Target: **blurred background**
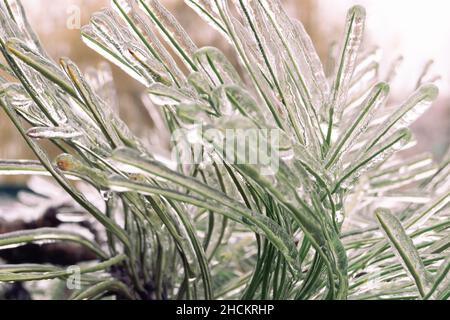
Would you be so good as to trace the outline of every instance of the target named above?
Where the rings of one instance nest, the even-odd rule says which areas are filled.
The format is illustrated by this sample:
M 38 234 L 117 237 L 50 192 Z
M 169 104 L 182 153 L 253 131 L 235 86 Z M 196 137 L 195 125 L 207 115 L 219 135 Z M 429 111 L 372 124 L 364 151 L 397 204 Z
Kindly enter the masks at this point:
M 346 9 L 355 4 L 360 4 L 366 7 L 368 16 L 365 43 L 366 49 L 377 45 L 383 53 L 383 65 L 387 66 L 400 55 L 404 56 L 404 61 L 399 70 L 399 75 L 393 86 L 393 100 L 400 102 L 412 92 L 417 80 L 428 60 L 434 59 L 433 72 L 442 76 L 438 84 L 441 91 L 439 100 L 421 120 L 414 124 L 413 128 L 419 141 L 418 148 L 422 151 L 431 151 L 438 158 L 444 153 L 450 141 L 450 59 L 450 42 L 448 38 L 450 31 L 450 21 L 447 17 L 450 7 L 450 2 L 446 0 L 411 0 L 407 1 L 377 0 L 284 0 L 285 6 L 291 15 L 301 20 L 310 34 L 322 59 L 326 57 L 330 44 L 341 38 L 345 21 Z M 56 59 L 62 56 L 69 56 L 84 70 L 95 65 L 104 60 L 84 45 L 80 39 L 79 25 L 87 24 L 92 13 L 108 5 L 108 0 L 23 0 L 31 23 L 39 35 L 49 53 Z M 118 69 L 114 68 L 114 75 L 120 98 L 121 114 L 136 134 L 145 135 L 143 128 L 149 125 L 145 110 L 140 98 L 143 88 Z M 220 36 L 212 30 L 186 6 L 182 0 L 162 0 L 186 28 L 198 46 L 209 45 L 218 46 L 232 57 L 232 52 Z M 0 116 L 0 158 L 16 159 L 32 157 L 23 142 L 2 112 Z M 10 183 L 21 183 L 16 176 Z

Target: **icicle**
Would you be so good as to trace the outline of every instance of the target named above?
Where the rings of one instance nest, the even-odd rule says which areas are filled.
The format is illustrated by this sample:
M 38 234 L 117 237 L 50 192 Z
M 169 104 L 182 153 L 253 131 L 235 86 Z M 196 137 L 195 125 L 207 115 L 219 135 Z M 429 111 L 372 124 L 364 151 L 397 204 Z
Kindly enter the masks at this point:
M 250 94 L 244 90 L 239 86 L 232 85 L 230 86 L 225 86 L 223 89 L 227 99 L 234 109 L 237 109 L 242 115 L 247 117 L 253 121 L 260 126 L 264 126 L 266 122 L 264 117 L 259 107 L 256 102 Z
M 55 161 L 57 167 L 61 170 L 70 174 L 73 174 L 78 177 L 89 182 L 98 188 L 102 190 L 107 190 L 108 186 L 107 177 L 105 172 L 87 166 L 73 156 L 69 154 L 62 154 L 57 157 Z
M 383 136 L 399 129 L 407 127 L 418 119 L 431 105 L 438 95 L 438 88 L 433 85 L 425 85 L 420 88 L 395 112 L 382 124 L 377 129 L 370 141 L 365 148 L 365 150 L 370 150 Z
M 33 127 L 28 130 L 26 134 L 31 138 L 40 139 L 65 139 L 69 140 L 81 137 L 84 133 L 77 131 L 71 127 Z
M 114 112 L 118 113 L 119 111 L 118 98 L 111 67 L 108 63 L 102 62 L 95 68 L 88 68 L 85 73 L 86 80 L 92 88 L 111 108 Z
M 146 57 L 146 53 L 145 53 L 139 48 L 132 46 L 128 46 L 127 49 L 128 52 L 137 63 L 136 68 L 142 70 L 141 74 L 148 74 L 148 79 L 152 80 L 148 82 L 158 82 L 168 86 L 172 85 L 172 81 L 170 77 L 166 72 L 163 65 L 155 60 L 150 58 Z
M 383 209 L 379 209 L 376 213 L 376 216 L 380 225 L 386 236 L 389 240 L 394 251 L 399 260 L 403 264 L 404 269 L 408 271 L 410 276 L 417 286 L 421 295 L 424 296 L 430 287 L 430 282 L 431 278 L 427 271 L 421 258 L 411 239 L 406 233 L 398 219 L 387 210 Z
M 102 11 L 94 14 L 89 25 L 82 28 L 82 36 L 86 44 L 96 51 L 104 55 L 111 61 L 116 64 L 137 80 L 147 86 L 154 82 L 161 82 L 167 84 L 172 84 L 172 75 L 168 75 L 166 66 L 160 62 L 161 57 L 153 55 L 142 43 L 140 39 L 136 39 L 130 31 L 121 25 L 120 17 L 111 9 L 105 9 Z M 155 44 L 158 49 L 158 44 Z
M 365 18 L 365 9 L 360 6 L 354 6 L 349 11 L 347 17 L 347 23 L 339 61 L 335 80 L 333 85 L 329 107 L 333 110 L 335 116 L 339 120 L 347 98 L 347 93 L 351 83 L 356 64 L 356 61 L 359 51 L 364 32 Z
M 23 117 L 33 125 L 46 125 L 51 126 L 52 124 L 45 116 L 35 103 L 28 95 L 22 86 L 16 83 L 6 83 L 0 88 L 1 94 L 4 98 L 5 102 L 15 110 Z
M 184 76 L 171 55 L 164 46 L 159 39 L 152 28 L 152 22 L 150 18 L 142 13 L 139 9 L 137 0 L 112 0 L 111 3 L 116 12 L 121 16 L 124 21 L 131 29 L 140 43 L 142 43 L 155 60 L 159 61 L 164 67 L 167 73 L 171 75 L 173 81 L 180 86 L 185 82 Z
M 365 131 L 376 110 L 385 102 L 389 92 L 389 86 L 384 83 L 379 83 L 372 91 L 360 107 L 360 111 L 352 119 L 348 121 L 350 127 L 342 127 L 342 133 L 338 140 L 333 146 L 326 161 L 326 168 L 332 167 L 339 155 L 346 152 L 358 139 Z
M 5 7 L 6 5 L 10 14 L 11 20 L 14 21 L 15 25 L 18 30 L 17 32 L 23 35 L 22 39 L 26 39 L 28 44 L 32 45 L 43 57 L 48 57 L 45 51 L 41 45 L 38 38 L 36 34 L 31 27 L 29 23 L 23 6 L 20 0 L 8 0 L 4 2 Z
M 395 152 L 400 150 L 411 140 L 411 132 L 407 129 L 401 129 L 380 143 L 372 150 L 364 152 L 353 161 L 351 163 L 345 170 L 338 181 L 335 187 L 335 191 L 340 186 L 345 189 L 351 187 L 357 178 L 358 179 L 363 173 L 377 165 L 389 157 Z
M 252 3 L 260 3 L 261 11 L 261 17 L 265 17 L 266 23 L 271 26 L 270 30 L 279 40 L 280 43 L 273 49 L 277 50 L 272 54 L 276 57 L 280 57 L 282 61 L 276 61 L 279 63 L 285 61 L 291 66 L 295 75 L 295 79 L 298 79 L 297 85 L 308 108 L 318 110 L 324 103 L 329 91 L 327 82 L 324 74 L 323 67 L 309 36 L 300 22 L 290 19 L 282 7 L 280 1 L 271 1 L 265 0 L 260 2 L 249 2 Z M 267 41 L 271 40 L 267 35 Z
M 157 0 L 139 0 L 139 4 L 145 13 L 150 17 L 154 24 L 159 30 L 161 34 L 185 63 L 192 71 L 198 71 L 191 58 L 194 54 L 197 48 L 189 36 L 169 11 Z
M 406 226 L 408 229 L 415 230 L 422 226 L 429 220 L 447 206 L 450 202 L 450 191 L 447 191 L 446 194 L 440 196 L 436 199 L 432 201 L 432 203 L 419 213 L 410 218 L 406 223 Z
M 46 72 L 51 72 L 55 74 L 56 77 L 65 78 L 64 73 L 58 68 L 56 66 L 53 61 L 52 61 L 36 52 L 34 48 L 29 47 L 28 44 L 17 38 L 10 38 L 6 43 L 6 47 L 9 52 L 16 56 L 21 57 L 19 58 L 28 64 L 36 65 L 39 66 L 39 70 L 49 70 Z
M 194 72 L 189 75 L 188 79 L 188 83 L 196 90 L 198 94 L 202 96 L 206 99 L 208 99 L 208 95 L 209 95 L 212 89 L 210 85 L 210 83 L 204 74 L 200 72 Z
M 219 86 L 225 84 L 242 84 L 241 80 L 237 72 L 233 66 L 226 57 L 219 49 L 212 47 L 204 47 L 195 52 L 194 56 L 194 60 L 198 68 L 201 72 L 205 73 L 212 82 L 214 86 Z
M 177 105 L 182 103 L 185 104 L 195 103 L 196 102 L 195 98 L 191 97 L 186 93 L 181 92 L 181 90 L 172 88 L 159 83 L 155 83 L 149 87 L 148 92 L 153 103 L 160 106 L 167 105 Z
M 218 14 L 213 5 L 210 1 L 206 0 L 185 0 L 188 6 L 189 6 L 201 17 L 206 21 L 214 28 L 222 34 L 225 38 L 229 40 L 227 31 L 221 20 Z

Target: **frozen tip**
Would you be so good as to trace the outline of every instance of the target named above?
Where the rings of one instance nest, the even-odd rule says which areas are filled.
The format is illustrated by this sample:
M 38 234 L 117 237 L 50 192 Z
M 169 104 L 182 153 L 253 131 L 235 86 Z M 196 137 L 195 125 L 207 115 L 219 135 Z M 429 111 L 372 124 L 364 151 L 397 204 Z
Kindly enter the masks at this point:
M 387 215 L 391 215 L 391 211 L 389 209 L 385 208 L 379 208 L 375 210 L 375 216 L 376 216 L 378 220 L 380 220 Z
M 5 43 L 5 45 L 6 49 L 10 52 L 16 52 L 21 51 L 20 48 L 24 46 L 24 44 L 20 39 L 12 37 L 13 38 L 8 38 Z
M 351 7 L 348 12 L 349 16 L 353 16 L 356 18 L 364 18 L 366 15 L 366 11 L 364 7 L 360 5 L 356 5 L 352 7 Z
M 59 169 L 63 171 L 72 171 L 76 166 L 76 162 L 73 156 L 68 154 L 60 154 L 56 159 L 56 164 Z
M 384 82 L 381 82 L 379 83 L 375 86 L 376 90 L 382 91 L 382 92 L 386 94 L 389 93 L 390 89 L 390 85 L 388 83 Z
M 412 133 L 410 129 L 408 128 L 403 128 L 398 131 L 399 133 L 399 135 L 403 136 L 403 139 L 405 139 L 405 142 L 409 142 L 412 138 Z
M 67 57 L 60 57 L 59 59 L 59 63 L 62 68 L 66 70 L 73 69 L 73 63 L 71 59 Z
M 66 57 L 60 57 L 59 60 L 60 65 L 62 66 L 66 66 L 68 61 L 68 58 Z
M 439 90 L 437 86 L 433 84 L 425 84 L 420 88 L 420 92 L 424 95 L 428 97 L 427 98 L 431 100 L 435 100 L 439 94 Z

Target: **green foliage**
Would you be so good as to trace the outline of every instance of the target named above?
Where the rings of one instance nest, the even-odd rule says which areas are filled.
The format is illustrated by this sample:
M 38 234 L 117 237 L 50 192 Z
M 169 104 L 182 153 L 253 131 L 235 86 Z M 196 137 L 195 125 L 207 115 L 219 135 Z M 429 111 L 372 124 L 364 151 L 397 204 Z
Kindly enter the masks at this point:
M 401 158 L 397 152 L 413 146 L 414 139 L 408 127 L 429 108 L 438 93 L 434 84 L 422 84 L 401 106 L 389 106 L 389 86 L 379 74 L 376 54 L 360 55 L 366 11 L 357 5 L 349 10 L 341 50 L 328 64 L 336 66 L 330 74 L 326 73 L 310 39 L 299 21 L 289 18 L 278 0 L 185 0 L 189 5 L 226 38 L 234 48 L 245 71 L 241 75 L 217 48 L 198 48 L 176 20 L 157 0 L 111 0 L 111 7 L 96 13 L 82 31 L 83 41 L 144 85 L 150 98 L 173 136 L 180 134 L 199 143 L 203 162 L 171 164 L 134 136 L 114 111 L 108 84 L 100 77 L 88 80 L 71 60 L 63 57 L 57 65 L 40 45 L 17 0 L 0 1 L 0 48 L 8 65 L 3 67 L 15 80 L 11 82 L 1 79 L 1 105 L 40 161 L 1 161 L 0 174 L 49 174 L 83 208 L 103 226 L 107 239 L 99 244 L 71 232 L 43 229 L 0 236 L 0 246 L 38 241 L 75 241 L 97 252 L 100 262 L 82 268 L 84 286 L 70 297 L 76 299 L 100 298 L 111 295 L 136 299 L 244 298 L 249 299 L 335 299 L 424 298 L 447 299 L 449 295 L 448 254 L 450 153 L 440 166 L 427 154 L 408 159 Z M 0 266 L 0 282 L 67 278 L 68 272 L 53 265 Z M 239 160 L 261 152 L 259 144 L 247 146 L 241 137 L 230 137 L 225 133 L 229 130 L 253 129 L 278 135 L 276 143 L 269 135 L 262 136 L 270 151 L 277 154 L 277 168 L 262 162 L 248 163 Z M 98 190 L 106 209 L 101 208 L 78 189 L 80 180 Z M 56 160 L 51 160 L 38 139 L 49 139 L 62 153 Z M 176 156 L 195 155 L 193 145 L 174 144 Z M 238 146 L 232 150 L 222 147 L 228 143 Z

